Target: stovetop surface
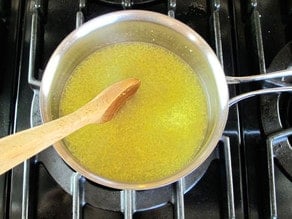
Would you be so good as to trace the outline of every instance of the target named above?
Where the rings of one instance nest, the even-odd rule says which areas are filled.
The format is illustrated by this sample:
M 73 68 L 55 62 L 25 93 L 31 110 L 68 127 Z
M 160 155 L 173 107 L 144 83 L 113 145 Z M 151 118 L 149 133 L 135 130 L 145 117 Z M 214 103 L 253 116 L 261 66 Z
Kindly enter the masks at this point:
M 88 0 L 85 8 L 80 7 L 79 1 L 66 0 L 62 1 L 16 1 L 0 0 L 0 51 L 6 51 L 0 53 L 0 124 L 0 135 L 4 136 L 15 131 L 22 130 L 31 127 L 31 105 L 33 97 L 37 92 L 37 88 L 28 84 L 29 53 L 31 36 L 31 19 L 35 3 L 41 3 L 38 9 L 38 39 L 34 75 L 36 79 L 41 80 L 43 71 L 50 56 L 60 41 L 75 28 L 76 18 L 76 12 L 81 11 L 84 15 L 85 21 L 105 13 L 126 9 L 118 4 L 109 4 L 100 1 Z M 279 51 L 291 41 L 291 1 L 254 0 L 250 1 L 201 0 L 189 1 L 176 1 L 175 17 L 188 25 L 200 34 L 211 46 L 217 54 L 224 67 L 225 75 L 249 75 L 277 69 L 272 63 Z M 266 137 L 270 134 L 264 132 L 262 121 L 261 98 L 254 98 L 243 102 L 231 108 L 224 135 L 230 138 L 230 144 L 233 181 L 234 205 L 234 213 L 237 218 L 265 218 L 270 216 Z M 39 218 L 72 218 L 72 197 L 69 191 L 64 190 L 51 175 L 44 163 L 31 159 L 26 165 L 30 171 L 27 177 L 23 178 L 23 165 L 19 165 L 7 174 L 0 176 L 0 218 L 17 218 L 24 216 Z M 224 145 L 220 142 L 205 173 L 193 188 L 184 195 L 185 218 L 224 218 L 231 217 L 228 201 L 224 149 Z M 292 183 L 276 161 L 275 170 L 277 202 L 279 218 L 292 218 L 292 211 L 288 204 L 292 201 Z M 171 200 L 160 207 L 151 210 L 135 212 L 134 218 L 178 218 L 175 200 Z M 112 211 L 104 207 L 93 206 L 99 201 L 92 201 L 92 203 L 86 203 L 82 209 L 83 218 L 123 218 L 124 214 L 120 211 Z M 133 5 L 132 8 L 138 9 L 151 10 L 167 14 L 170 1 L 159 0 L 145 4 Z M 261 83 L 236 86 L 230 86 L 230 96 L 263 87 Z M 220 29 L 220 38 L 222 45 L 222 50 L 216 41 L 218 22 Z M 29 181 L 28 193 L 23 192 L 23 185 L 25 180 Z M 105 188 L 101 188 L 112 194 L 118 191 Z M 28 203 L 28 208 L 24 210 L 24 202 Z M 281 65 L 279 69 L 288 67 Z M 93 183 L 88 182 L 89 187 Z

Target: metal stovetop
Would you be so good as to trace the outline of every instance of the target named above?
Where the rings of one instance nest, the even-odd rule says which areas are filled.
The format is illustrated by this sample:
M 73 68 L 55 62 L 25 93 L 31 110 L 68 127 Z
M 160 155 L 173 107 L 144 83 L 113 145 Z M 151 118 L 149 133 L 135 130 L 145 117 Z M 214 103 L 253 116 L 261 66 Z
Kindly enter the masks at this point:
M 9 218 L 147 218 L 261 218 L 277 216 L 284 218 L 292 217 L 292 211 L 288 204 L 292 202 L 292 191 L 291 176 L 283 163 L 291 158 L 291 147 L 280 146 L 285 142 L 289 145 L 287 138 L 273 139 L 280 131 L 288 132 L 291 127 L 291 94 L 274 96 L 268 105 L 277 107 L 280 98 L 282 120 L 280 125 L 271 131 L 266 121 L 278 120 L 273 113 L 266 115 L 266 108 L 272 108 L 264 104 L 269 97 L 256 98 L 245 101 L 231 108 L 227 125 L 221 140 L 214 152 L 198 171 L 172 185 L 155 190 L 137 192 L 128 190 L 123 191 L 115 190 L 94 184 L 73 171 L 57 156 L 55 151 L 51 148 L 0 177 L 0 217 Z M 188 25 L 196 31 L 212 46 L 224 68 L 226 75 L 248 75 L 287 68 L 291 62 L 291 53 L 282 54 L 283 49 L 291 52 L 289 44 L 291 40 L 291 1 L 256 1 L 199 0 L 178 1 L 168 0 L 148 1 L 144 4 L 140 1 L 104 1 L 92 0 L 56 1 L 10 1 L 0 0 L 0 42 L 1 54 L 0 71 L 0 104 L 1 108 L 0 121 L 1 125 L 0 134 L 4 136 L 40 123 L 38 104 L 38 87 L 46 64 L 51 54 L 61 40 L 75 28 L 93 17 L 112 11 L 125 10 L 132 8 L 157 11 L 175 17 Z M 270 85 L 256 83 L 237 87 L 230 86 L 230 96 Z M 276 140 L 275 146 L 266 143 L 268 138 L 272 144 Z M 287 149 L 284 154 L 281 148 Z

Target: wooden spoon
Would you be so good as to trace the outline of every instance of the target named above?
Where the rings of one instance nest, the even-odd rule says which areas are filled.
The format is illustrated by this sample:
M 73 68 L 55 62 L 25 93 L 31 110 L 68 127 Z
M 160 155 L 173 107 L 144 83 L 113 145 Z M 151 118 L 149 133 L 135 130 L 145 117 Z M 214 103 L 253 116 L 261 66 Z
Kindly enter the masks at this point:
M 104 123 L 112 119 L 115 114 L 126 101 L 136 92 L 140 85 L 140 81 L 131 77 L 130 79 L 123 80 L 112 85 L 104 90 L 92 100 L 76 111 L 68 115 L 33 128 L 25 130 L 9 136 L 0 139 L 0 174 L 3 173 L 36 154 L 77 130 L 89 124 L 95 123 L 99 124 Z

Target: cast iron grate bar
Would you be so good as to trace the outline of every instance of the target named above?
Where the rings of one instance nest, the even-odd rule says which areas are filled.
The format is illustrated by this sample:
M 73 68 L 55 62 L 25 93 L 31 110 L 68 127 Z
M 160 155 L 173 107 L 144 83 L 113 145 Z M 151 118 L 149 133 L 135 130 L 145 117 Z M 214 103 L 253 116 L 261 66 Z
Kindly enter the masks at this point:
M 173 17 L 171 18 L 175 18 L 176 4 L 176 0 L 168 0 L 168 16 Z
M 77 219 L 81 218 L 82 211 L 82 207 L 84 204 L 84 186 L 83 188 L 85 178 L 78 173 L 73 173 L 72 176 L 71 180 L 72 182 L 71 186 L 72 198 L 72 219 Z
M 265 55 L 263 46 L 263 42 L 261 26 L 260 17 L 261 17 L 257 7 L 258 5 L 258 1 L 256 0 L 251 0 L 250 3 L 249 8 L 251 15 L 251 27 L 252 29 L 251 34 L 253 39 L 252 39 L 255 46 L 256 56 L 256 60 L 258 64 L 259 72 L 263 74 L 267 73 L 266 72 Z M 274 166 L 273 141 L 277 139 L 273 138 L 278 138 L 277 135 L 271 135 L 267 140 L 267 155 L 268 173 L 269 187 L 270 217 L 273 218 L 277 218 L 277 211 L 276 194 L 275 183 Z
M 127 219 L 132 219 L 133 217 L 133 215 L 136 209 L 136 191 L 134 190 L 122 190 L 120 193 L 121 201 L 120 199 L 121 205 L 121 212 L 125 213 L 124 214 L 124 218 Z
M 40 18 L 40 11 L 42 7 L 41 0 L 34 0 L 31 5 L 32 9 L 31 30 L 30 40 L 29 53 L 28 77 L 28 84 L 31 85 L 32 89 L 34 90 L 40 87 L 41 82 L 35 78 L 36 51 L 38 42 L 38 37 L 39 31 L 38 27 Z M 30 160 L 26 160 L 25 162 L 24 160 L 23 171 L 23 177 L 22 194 L 21 217 L 22 218 L 28 218 L 29 214 L 29 195 L 30 187 L 29 189 L 30 181 Z M 32 121 L 31 124 L 32 126 Z
M 228 218 L 235 218 L 235 208 L 234 197 L 233 180 L 232 171 L 231 160 L 230 141 L 229 137 L 223 135 L 221 138 L 224 148 L 225 171 L 226 175 L 227 200 L 228 214 Z M 223 57 L 222 41 L 222 37 L 220 23 L 220 12 L 221 4 L 220 0 L 212 0 L 211 3 L 211 13 L 212 11 L 211 19 L 213 30 L 214 38 L 214 42 L 217 56 L 222 66 L 224 66 Z
M 184 178 L 180 178 L 175 184 L 175 193 L 174 200 L 175 208 L 176 218 L 179 219 L 184 219 L 185 217 L 184 199 Z
M 212 0 L 212 5 L 211 7 L 212 13 L 211 17 L 214 34 L 215 47 L 217 56 L 222 66 L 224 66 L 223 57 L 222 40 L 220 24 L 220 17 L 219 12 L 220 14 L 220 9 L 221 5 L 220 0 Z
M 41 84 L 39 80 L 35 79 L 35 74 L 36 54 L 36 50 L 38 42 L 38 37 L 39 31 L 38 27 L 40 18 L 40 13 L 39 13 L 41 6 L 42 8 L 41 1 L 39 0 L 35 0 L 32 10 L 31 30 L 30 42 L 29 53 L 29 58 L 28 77 L 28 83 L 33 87 L 31 88 L 36 88 L 40 87 L 40 83 Z
M 29 208 L 29 185 L 30 167 L 30 162 L 31 161 L 27 160 L 25 162 L 24 160 L 23 171 L 23 179 L 22 196 L 22 204 L 21 217 L 22 219 L 29 218 L 28 216 Z
M 273 149 L 274 151 L 274 146 L 284 141 L 287 141 L 288 137 L 288 136 L 292 136 L 292 128 L 291 128 L 273 134 L 268 137 L 267 140 L 267 155 L 268 169 L 269 189 L 269 196 L 270 218 L 274 219 L 278 218 L 277 208 L 276 191 L 275 177 L 274 158 L 274 154 Z
M 263 42 L 262 35 L 261 25 L 260 21 L 260 17 L 261 17 L 259 12 L 257 9 L 257 0 L 253 0 L 250 5 L 251 9 L 251 22 L 252 34 L 256 50 L 256 56 L 258 60 L 259 70 L 260 73 L 266 73 L 266 68 L 264 54 Z
M 86 5 L 86 0 L 79 0 L 79 9 L 76 14 L 76 28 L 80 27 L 84 22 L 84 17 L 83 10 L 85 9 Z
M 235 209 L 234 198 L 233 179 L 232 169 L 231 158 L 230 141 L 229 137 L 223 135 L 221 139 L 222 143 L 223 141 L 224 149 L 225 168 L 226 177 L 227 195 L 227 200 L 228 214 L 228 218 L 233 219 L 235 219 Z

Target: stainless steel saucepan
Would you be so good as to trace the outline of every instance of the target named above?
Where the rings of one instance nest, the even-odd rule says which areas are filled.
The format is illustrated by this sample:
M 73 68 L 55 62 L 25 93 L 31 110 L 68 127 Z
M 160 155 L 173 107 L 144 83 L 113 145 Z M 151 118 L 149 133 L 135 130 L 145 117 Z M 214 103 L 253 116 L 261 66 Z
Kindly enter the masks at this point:
M 241 82 L 261 80 L 292 75 L 292 71 L 285 71 L 256 76 L 236 78 L 232 77 L 225 77 L 224 72 L 215 54 L 206 42 L 193 30 L 179 21 L 162 14 L 147 11 L 129 10 L 106 14 L 96 18 L 86 23 L 65 38 L 52 55 L 45 70 L 41 84 L 40 97 L 40 108 L 43 121 L 46 122 L 59 117 L 59 105 L 61 93 L 66 82 L 75 67 L 85 58 L 90 54 L 99 49 L 108 45 L 124 42 L 143 42 L 155 44 L 165 48 L 176 54 L 189 64 L 199 76 L 208 98 L 208 126 L 204 141 L 199 151 L 188 165 L 174 174 L 156 181 L 140 184 L 119 182 L 110 180 L 97 175 L 91 172 L 79 163 L 70 153 L 67 149 L 65 143 L 61 141 L 54 145 L 55 148 L 61 157 L 74 169 L 79 172 L 87 178 L 97 183 L 110 187 L 121 189 L 147 189 L 159 187 L 176 181 L 180 178 L 190 173 L 200 166 L 212 152 L 222 135 L 227 120 L 229 107 L 242 99 L 259 94 L 264 94 L 273 92 L 292 91 L 292 86 L 288 87 L 281 87 L 257 91 L 238 96 L 229 100 L 228 84 Z

